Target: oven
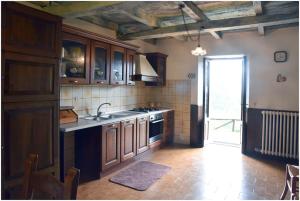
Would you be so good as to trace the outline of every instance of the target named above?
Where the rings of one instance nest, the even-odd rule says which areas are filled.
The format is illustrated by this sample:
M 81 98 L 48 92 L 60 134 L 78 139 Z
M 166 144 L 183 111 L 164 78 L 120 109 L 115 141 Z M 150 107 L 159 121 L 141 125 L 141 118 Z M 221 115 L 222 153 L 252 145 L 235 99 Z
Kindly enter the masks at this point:
M 157 114 L 150 115 L 149 130 L 149 142 L 150 144 L 162 138 L 164 122 L 163 115 L 162 113 L 155 113 Z

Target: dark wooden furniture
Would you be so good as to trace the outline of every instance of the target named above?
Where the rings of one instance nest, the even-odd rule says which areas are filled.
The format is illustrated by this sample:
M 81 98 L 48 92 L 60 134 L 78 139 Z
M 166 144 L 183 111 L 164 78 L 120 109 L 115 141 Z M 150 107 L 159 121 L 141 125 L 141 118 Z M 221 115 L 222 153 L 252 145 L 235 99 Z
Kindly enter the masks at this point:
M 17 53 L 13 53 L 4 49 L 4 51 L 2 54 L 2 78 L 3 96 L 2 100 L 5 102 L 13 102 L 34 101 L 57 100 L 59 95 L 58 80 L 58 59 L 46 57 L 42 57 L 36 56 Z
M 70 168 L 63 184 L 55 177 L 51 175 L 47 174 L 39 173 L 37 172 L 38 160 L 38 156 L 35 154 L 31 154 L 25 163 L 25 169 L 23 183 L 22 194 L 22 198 L 25 199 L 76 199 L 77 194 L 77 190 L 79 178 L 79 170 L 75 168 Z
M 136 154 L 136 119 L 134 118 L 135 119 L 126 120 L 121 122 L 121 162 L 122 162 L 129 159 L 134 157 Z
M 174 139 L 174 110 L 166 112 L 163 113 L 164 123 L 163 134 L 162 139 L 162 143 L 166 145 L 171 144 L 173 143 Z
M 135 63 L 136 51 L 130 50 L 127 49 L 126 54 L 127 68 L 126 73 L 127 71 L 126 76 L 127 74 L 126 80 L 126 84 L 129 85 L 135 85 L 135 83 L 136 82 L 132 81 L 132 75 L 136 74 L 135 73 Z
M 7 51 L 25 54 L 47 57 L 52 57 L 57 58 L 60 56 L 61 48 L 61 21 L 59 17 L 46 13 L 15 3 L 1 2 L 2 16 L 2 44 L 4 45 L 1 47 Z
M 63 58 L 60 67 L 61 84 L 102 84 L 123 85 L 127 83 L 134 86 L 134 82 L 127 78 L 135 71 L 135 61 L 134 56 L 138 47 L 110 38 L 106 37 L 90 32 L 66 25 L 63 25 L 63 47 L 62 54 Z M 131 74 L 128 76 L 127 72 Z
M 60 66 L 60 75 L 61 83 L 68 84 L 89 84 L 90 62 L 90 42 L 88 39 L 69 33 L 63 32 L 62 43 L 62 60 Z
M 58 119 L 59 103 L 59 70 L 58 65 L 60 57 L 61 45 L 61 18 L 12 2 L 2 2 L 2 32 L 3 36 L 2 59 L 2 128 L 1 136 L 2 148 L 2 198 L 9 199 L 17 198 L 18 193 L 17 189 L 21 184 L 24 171 L 23 163 L 30 153 L 37 153 L 41 159 L 37 170 L 58 176 L 59 168 L 58 146 L 59 140 L 58 135 L 59 117 Z
M 110 83 L 116 85 L 120 85 L 125 84 L 126 78 L 126 61 L 125 48 L 124 48 L 117 46 L 111 46 L 111 70 Z
M 298 166 L 287 164 L 286 167 L 286 177 L 284 190 L 280 198 L 280 200 L 284 200 L 286 195 L 289 190 L 290 192 L 290 199 L 292 200 L 296 200 L 297 198 L 297 194 L 299 194 L 299 166 Z
M 137 154 L 143 153 L 149 149 L 149 117 L 139 117 L 141 118 L 137 118 Z
M 154 82 L 146 82 L 145 85 L 148 86 L 165 86 L 166 84 L 166 65 L 167 55 L 160 53 L 146 53 L 146 57 L 149 62 L 152 66 L 158 75 L 159 76 L 158 81 Z
M 102 127 L 102 132 L 101 134 L 102 142 L 101 144 L 102 146 L 101 151 L 102 149 L 101 159 L 102 163 L 101 164 L 101 170 L 104 171 L 115 165 L 120 163 L 120 121 L 115 123 L 104 125 Z
M 91 84 L 109 84 L 110 66 L 110 45 L 106 43 L 104 43 L 97 41 L 92 41 L 91 48 L 91 75 L 90 80 Z

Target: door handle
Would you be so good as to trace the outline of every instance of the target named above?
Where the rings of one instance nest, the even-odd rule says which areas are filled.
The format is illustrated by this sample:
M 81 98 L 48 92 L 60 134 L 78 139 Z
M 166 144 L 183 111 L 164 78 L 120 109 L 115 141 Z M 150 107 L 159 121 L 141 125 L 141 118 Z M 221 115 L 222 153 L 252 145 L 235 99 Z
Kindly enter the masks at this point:
M 162 120 L 159 120 L 151 122 L 152 123 L 157 123 L 165 121 L 163 120 L 165 119 L 160 119 Z

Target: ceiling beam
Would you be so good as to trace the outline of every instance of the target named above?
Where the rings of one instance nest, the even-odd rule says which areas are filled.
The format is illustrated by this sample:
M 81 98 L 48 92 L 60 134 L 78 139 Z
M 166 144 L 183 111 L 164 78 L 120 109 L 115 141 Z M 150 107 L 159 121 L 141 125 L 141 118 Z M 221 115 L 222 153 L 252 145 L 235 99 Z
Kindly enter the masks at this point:
M 204 13 L 196 4 L 191 1 L 183 1 L 183 2 L 185 6 L 183 9 L 183 11 L 193 19 L 197 21 L 208 21 L 210 20 Z M 219 33 L 212 31 L 208 32 L 216 39 L 220 39 L 222 38 L 222 34 L 220 31 Z
M 183 11 L 193 19 L 197 21 L 201 21 L 202 19 L 202 21 L 209 20 L 209 19 L 197 5 L 190 1 L 183 1 L 183 2 L 185 6 L 183 9 Z
M 222 39 L 223 35 L 221 31 L 209 31 L 210 34 L 216 39 Z
M 261 1 L 253 1 L 253 4 L 254 10 L 256 14 L 257 15 L 261 15 L 263 12 L 262 5 Z
M 260 25 L 258 25 L 258 31 L 259 35 L 260 35 L 264 36 L 265 34 L 265 30 L 264 26 Z
M 260 25 L 265 26 L 272 26 L 276 25 L 285 24 L 295 23 L 299 22 L 299 18 L 298 14 L 291 14 L 287 15 L 267 15 L 244 17 L 238 18 L 234 18 L 218 20 L 206 21 L 201 21 L 196 23 L 186 24 L 190 34 L 197 34 L 199 30 L 199 27 L 205 27 L 200 32 L 220 31 L 237 30 L 241 30 L 251 28 L 256 28 Z M 159 38 L 171 36 L 177 36 L 186 34 L 185 25 L 178 25 L 176 26 L 164 27 L 151 30 L 143 31 L 135 33 L 126 34 L 118 37 L 121 39 L 124 40 L 142 39 Z
M 80 1 L 76 2 L 69 2 L 65 4 L 61 5 L 55 5 L 44 7 L 43 10 L 52 14 L 58 15 L 67 18 L 81 17 L 84 16 L 91 15 L 91 12 L 101 8 L 118 4 L 122 3 L 121 2 L 115 1 L 90 1 L 82 2 L 84 1 Z

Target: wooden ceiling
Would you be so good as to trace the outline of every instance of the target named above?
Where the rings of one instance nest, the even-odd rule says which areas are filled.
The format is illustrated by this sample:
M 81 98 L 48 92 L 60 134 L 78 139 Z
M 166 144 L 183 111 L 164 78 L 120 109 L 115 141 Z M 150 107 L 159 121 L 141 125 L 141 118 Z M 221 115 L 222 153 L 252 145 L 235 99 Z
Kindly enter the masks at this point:
M 186 33 L 181 13 L 179 9 L 179 4 L 184 4 L 183 9 L 188 29 L 191 34 L 197 34 L 201 26 L 201 33 L 208 33 L 217 39 L 221 39 L 224 32 L 250 30 L 257 30 L 259 34 L 264 35 L 267 29 L 276 29 L 289 26 L 298 26 L 299 18 L 299 1 L 127 1 L 118 2 L 100 1 L 41 1 L 39 2 L 31 2 L 47 12 L 61 16 L 65 18 L 76 18 L 110 29 L 115 30 L 119 39 L 123 40 L 142 39 L 154 39 L 168 37 L 184 38 Z

